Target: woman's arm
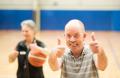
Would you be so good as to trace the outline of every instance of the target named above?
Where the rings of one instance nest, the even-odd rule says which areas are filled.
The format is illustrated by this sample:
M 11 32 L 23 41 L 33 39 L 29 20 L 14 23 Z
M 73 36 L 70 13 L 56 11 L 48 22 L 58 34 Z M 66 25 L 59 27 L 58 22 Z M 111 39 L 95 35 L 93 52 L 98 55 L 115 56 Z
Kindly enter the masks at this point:
M 18 51 L 15 51 L 9 54 L 9 63 L 10 63 L 14 62 L 17 57 L 19 53 Z

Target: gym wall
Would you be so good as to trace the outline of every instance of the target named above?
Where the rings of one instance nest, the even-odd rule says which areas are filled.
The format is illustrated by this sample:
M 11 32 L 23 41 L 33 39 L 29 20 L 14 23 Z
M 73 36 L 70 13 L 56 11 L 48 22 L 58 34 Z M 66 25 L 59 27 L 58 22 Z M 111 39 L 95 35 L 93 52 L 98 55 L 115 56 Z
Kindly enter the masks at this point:
M 64 28 L 64 26 L 69 20 L 74 19 L 78 19 L 84 22 L 87 31 L 88 30 L 98 30 L 109 31 L 113 30 L 116 31 L 120 31 L 120 21 L 119 23 L 120 17 L 120 1 L 118 0 L 38 0 L 40 8 L 40 14 L 41 30 L 63 30 Z M 20 29 L 20 23 L 22 20 L 29 19 L 33 19 L 34 17 L 34 0 L 1 0 L 0 3 L 0 27 L 1 31 L 3 29 L 7 30 L 12 29 Z

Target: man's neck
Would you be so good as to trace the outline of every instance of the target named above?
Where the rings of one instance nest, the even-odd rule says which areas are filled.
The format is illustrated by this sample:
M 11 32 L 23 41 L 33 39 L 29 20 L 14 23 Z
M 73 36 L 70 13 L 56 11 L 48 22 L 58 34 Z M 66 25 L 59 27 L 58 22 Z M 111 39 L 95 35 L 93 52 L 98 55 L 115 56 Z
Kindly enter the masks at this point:
M 75 58 L 78 58 L 80 55 L 81 57 L 81 55 L 83 51 L 84 47 L 83 46 L 80 50 L 75 52 L 76 51 L 72 52 L 72 53 Z

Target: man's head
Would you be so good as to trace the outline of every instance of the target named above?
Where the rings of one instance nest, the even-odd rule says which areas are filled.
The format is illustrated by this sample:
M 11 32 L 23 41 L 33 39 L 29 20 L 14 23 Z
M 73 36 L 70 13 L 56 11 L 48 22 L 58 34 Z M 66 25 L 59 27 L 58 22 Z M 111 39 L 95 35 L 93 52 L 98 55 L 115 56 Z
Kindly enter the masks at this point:
M 80 52 L 83 48 L 83 43 L 86 36 L 85 29 L 84 28 L 84 24 L 80 21 L 76 19 L 72 19 L 74 20 L 70 20 L 65 26 L 65 38 L 67 46 L 71 49 L 71 51 L 75 53 L 76 51 L 77 53 Z

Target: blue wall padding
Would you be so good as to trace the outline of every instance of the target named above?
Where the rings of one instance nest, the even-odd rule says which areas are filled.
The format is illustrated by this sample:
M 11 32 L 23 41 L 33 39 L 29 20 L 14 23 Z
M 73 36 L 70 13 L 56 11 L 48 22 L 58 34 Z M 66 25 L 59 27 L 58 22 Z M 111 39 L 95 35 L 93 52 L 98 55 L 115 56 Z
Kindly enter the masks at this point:
M 32 16 L 32 12 L 33 14 L 32 10 L 0 10 L 0 29 L 8 29 L 6 30 L 13 29 L 20 29 L 20 22 L 26 19 L 32 19 L 33 17 Z
M 118 12 L 119 11 L 114 11 L 112 14 L 112 23 L 111 27 L 112 25 L 112 30 L 116 31 L 120 31 L 120 11 Z
M 78 19 L 82 21 L 83 22 L 84 22 L 86 30 L 102 30 L 106 31 L 105 30 L 109 31 L 113 30 L 116 31 L 120 31 L 120 10 L 97 10 L 99 11 L 95 10 L 42 10 L 40 11 L 41 19 L 41 29 L 44 30 L 63 30 L 65 25 L 69 20 L 74 19 Z M 0 10 L 0 29 L 20 29 L 20 23 L 22 20 L 29 19 L 33 19 L 33 11 L 31 10 Z
M 41 17 L 42 21 L 41 19 L 42 23 L 41 21 L 42 30 L 63 30 L 65 25 L 69 20 L 74 19 L 78 19 L 82 21 L 82 23 L 83 21 L 85 25 L 87 30 L 111 30 L 111 25 L 112 15 L 112 11 L 89 11 L 91 10 L 87 11 L 83 11 L 77 10 L 78 11 L 72 10 L 66 10 L 68 11 L 62 10 L 42 10 L 41 13 Z

